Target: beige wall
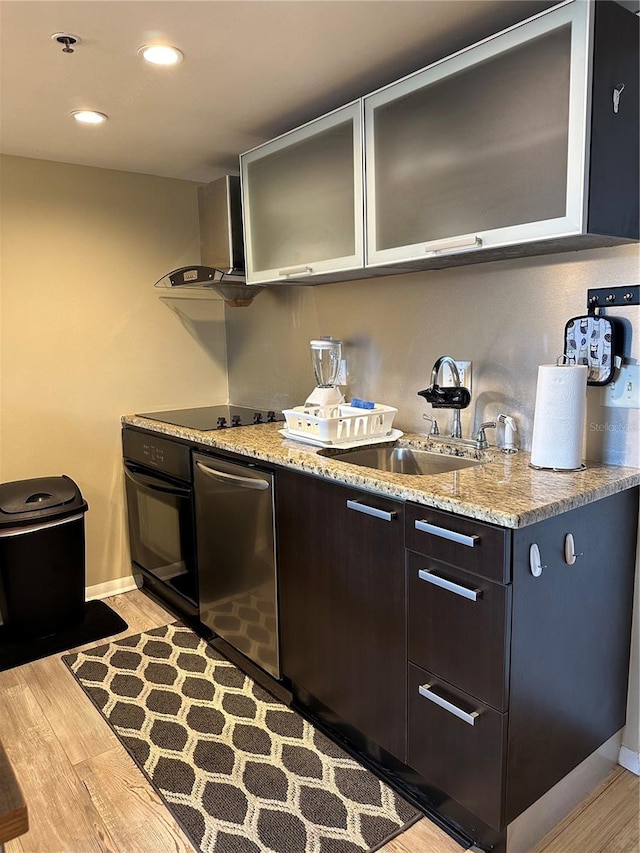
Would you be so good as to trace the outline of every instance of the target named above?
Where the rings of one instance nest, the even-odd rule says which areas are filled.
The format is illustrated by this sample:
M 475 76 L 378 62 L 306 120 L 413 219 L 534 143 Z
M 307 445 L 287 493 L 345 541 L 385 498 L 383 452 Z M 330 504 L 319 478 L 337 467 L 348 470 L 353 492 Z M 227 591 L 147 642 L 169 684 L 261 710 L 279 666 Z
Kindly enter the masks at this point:
M 130 574 L 125 528 L 119 418 L 125 413 L 227 401 L 223 302 L 198 303 L 179 314 L 162 302 L 152 284 L 168 270 L 199 260 L 196 183 L 5 156 L 0 162 L 1 219 L 0 342 L 0 482 L 66 473 L 78 483 L 90 507 L 86 517 L 88 586 Z
M 587 288 L 634 284 L 639 281 L 640 253 L 637 245 L 631 245 L 374 279 L 317 286 L 274 286 L 259 295 L 250 311 L 227 309 L 227 336 L 230 394 L 236 401 L 288 406 L 302 403 L 313 385 L 308 341 L 322 334 L 343 339 L 350 377 L 347 393 L 398 407 L 396 426 L 424 433 L 428 428 L 421 416 L 432 408 L 415 394 L 428 385 L 432 363 L 442 354 L 473 361 L 473 403 L 462 415 L 464 435 L 502 411 L 517 417 L 522 447 L 530 449 L 538 364 L 551 363 L 562 353 L 564 323 L 586 310 Z M 601 408 L 601 389 L 589 387 L 585 457 L 640 467 L 640 411 Z M 636 754 L 640 749 L 640 602 L 636 583 L 635 619 L 625 745 Z M 640 308 L 628 307 L 612 312 L 624 319 L 627 330 L 625 356 L 634 362 L 640 361 Z M 450 412 L 437 414 L 443 428 L 450 425 Z

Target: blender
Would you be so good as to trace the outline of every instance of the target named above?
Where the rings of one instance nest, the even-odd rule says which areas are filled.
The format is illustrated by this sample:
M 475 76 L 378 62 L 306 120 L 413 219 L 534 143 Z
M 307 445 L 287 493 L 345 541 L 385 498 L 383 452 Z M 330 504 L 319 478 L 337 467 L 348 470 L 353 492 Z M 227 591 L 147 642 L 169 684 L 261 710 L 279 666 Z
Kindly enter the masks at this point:
M 310 341 L 311 357 L 315 379 L 317 384 L 305 402 L 305 406 L 316 406 L 321 407 L 338 405 L 344 401 L 344 397 L 337 383 L 341 366 L 341 350 L 342 342 L 328 336 Z

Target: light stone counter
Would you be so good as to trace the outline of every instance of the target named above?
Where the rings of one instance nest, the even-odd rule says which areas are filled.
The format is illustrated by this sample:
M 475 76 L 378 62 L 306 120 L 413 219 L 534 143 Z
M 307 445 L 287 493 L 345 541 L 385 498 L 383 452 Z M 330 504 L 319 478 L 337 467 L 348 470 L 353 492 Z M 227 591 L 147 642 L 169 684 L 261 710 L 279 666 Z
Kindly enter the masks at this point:
M 483 464 L 452 472 L 429 475 L 407 475 L 378 471 L 319 455 L 319 448 L 283 438 L 278 431 L 283 424 L 269 424 L 204 431 L 175 426 L 135 415 L 122 417 L 122 423 L 183 440 L 203 447 L 235 453 L 399 499 L 411 501 L 510 528 L 523 527 L 640 484 L 640 469 L 587 462 L 586 470 L 578 472 L 560 472 L 538 471 L 529 467 L 529 454 L 523 452 L 507 455 L 493 448 L 483 452 L 454 450 L 457 454 L 479 458 Z M 398 443 L 446 453 L 446 445 L 432 442 L 425 436 L 406 433 Z

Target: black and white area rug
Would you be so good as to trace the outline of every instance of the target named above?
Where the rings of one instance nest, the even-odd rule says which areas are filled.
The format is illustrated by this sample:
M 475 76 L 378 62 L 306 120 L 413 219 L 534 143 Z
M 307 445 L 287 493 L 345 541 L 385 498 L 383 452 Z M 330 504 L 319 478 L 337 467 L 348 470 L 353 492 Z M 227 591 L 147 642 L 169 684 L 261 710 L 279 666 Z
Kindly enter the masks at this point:
M 162 798 L 196 848 L 205 853 L 355 853 L 377 850 L 421 816 L 419 812 L 299 715 L 274 698 L 183 624 L 175 623 L 62 658 Z

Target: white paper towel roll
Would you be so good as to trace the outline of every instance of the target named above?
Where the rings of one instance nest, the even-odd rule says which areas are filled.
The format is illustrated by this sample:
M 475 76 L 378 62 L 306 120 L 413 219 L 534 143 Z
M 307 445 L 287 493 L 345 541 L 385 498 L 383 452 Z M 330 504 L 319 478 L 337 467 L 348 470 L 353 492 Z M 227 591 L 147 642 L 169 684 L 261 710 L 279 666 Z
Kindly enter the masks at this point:
M 586 404 L 586 387 L 588 370 L 585 365 L 539 365 L 531 453 L 531 464 L 537 467 L 567 470 L 576 469 L 581 466 Z

